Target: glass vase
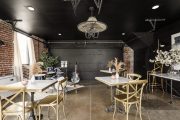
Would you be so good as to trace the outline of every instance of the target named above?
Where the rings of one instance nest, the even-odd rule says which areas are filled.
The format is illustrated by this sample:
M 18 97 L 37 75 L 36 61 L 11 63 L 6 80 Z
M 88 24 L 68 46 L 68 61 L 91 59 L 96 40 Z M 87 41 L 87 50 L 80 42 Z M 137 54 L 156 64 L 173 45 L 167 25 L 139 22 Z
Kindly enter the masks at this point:
M 111 72 L 111 67 L 109 67 L 108 71 Z
M 115 77 L 117 80 L 119 78 L 119 74 L 120 73 L 116 72 Z

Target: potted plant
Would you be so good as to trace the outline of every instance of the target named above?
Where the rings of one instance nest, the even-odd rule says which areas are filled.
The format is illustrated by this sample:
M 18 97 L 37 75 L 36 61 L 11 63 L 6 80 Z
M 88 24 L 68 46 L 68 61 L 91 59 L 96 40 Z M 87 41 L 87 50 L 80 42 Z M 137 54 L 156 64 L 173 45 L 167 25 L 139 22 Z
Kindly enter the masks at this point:
M 40 56 L 40 61 L 43 62 L 43 67 L 42 65 L 43 69 L 47 69 L 47 71 L 52 70 L 53 70 L 54 67 L 59 63 L 58 56 L 56 57 L 49 55 L 47 52 L 43 51 Z

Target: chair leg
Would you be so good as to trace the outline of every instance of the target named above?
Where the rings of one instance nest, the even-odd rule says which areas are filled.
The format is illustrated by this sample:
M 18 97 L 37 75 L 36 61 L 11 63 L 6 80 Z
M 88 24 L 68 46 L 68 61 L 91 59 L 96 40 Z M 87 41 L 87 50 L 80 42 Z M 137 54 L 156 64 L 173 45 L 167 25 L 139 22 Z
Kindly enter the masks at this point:
M 55 106 L 57 107 L 56 110 L 56 116 L 57 120 L 59 120 L 59 105 Z
M 38 120 L 37 115 L 38 115 L 37 112 L 36 108 L 33 108 L 35 113 L 35 119 Z
M 141 108 L 141 101 L 139 104 L 139 110 L 140 120 L 142 120 L 142 114 L 141 111 L 142 113 Z
M 115 115 L 117 107 L 116 108 L 117 101 L 115 99 L 114 103 L 115 101 L 114 107 L 113 120 L 114 120 Z
M 48 117 L 49 119 L 50 108 L 48 105 Z
M 139 111 L 139 107 L 137 102 L 136 104 L 136 108 L 138 112 Z
M 155 81 L 155 77 L 153 76 L 152 85 L 152 89 L 151 87 L 152 90 L 152 94 L 154 90 Z
M 38 106 L 39 119 L 40 120 L 41 120 L 41 106 Z
M 58 115 L 56 108 L 52 106 L 51 106 L 53 109 L 57 120 L 57 113 Z
M 4 116 L 2 120 L 5 120 L 6 116 Z
M 124 108 L 126 114 L 127 111 L 127 107 L 125 103 L 123 104 Z
M 136 113 L 135 120 L 137 120 L 137 115 L 139 111 L 138 104 L 136 102 L 136 110 L 137 108 Z
M 20 120 L 24 120 L 22 119 L 23 117 L 19 116 Z M 24 119 L 25 120 L 25 119 Z
M 161 77 L 161 87 L 164 95 L 164 90 L 163 79 Z
M 127 103 L 126 105 L 126 120 L 130 119 L 129 118 L 129 107 Z
M 64 117 L 67 118 L 66 116 L 65 109 L 64 102 L 63 100 L 62 105 L 63 109 Z

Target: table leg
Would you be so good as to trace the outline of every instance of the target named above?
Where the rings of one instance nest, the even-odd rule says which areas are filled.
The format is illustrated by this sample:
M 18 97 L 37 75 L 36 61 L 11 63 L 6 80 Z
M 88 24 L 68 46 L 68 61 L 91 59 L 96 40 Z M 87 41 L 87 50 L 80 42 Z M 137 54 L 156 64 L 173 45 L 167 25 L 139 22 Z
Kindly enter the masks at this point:
M 150 76 L 149 73 L 147 79 L 148 77 L 148 89 L 150 93 Z
M 75 90 L 76 95 L 77 93 L 77 91 L 76 84 L 74 84 Z
M 112 85 L 111 87 L 111 100 L 112 104 L 111 105 L 107 107 L 105 111 L 108 112 L 114 112 L 115 105 L 114 104 L 114 100 L 115 88 L 114 90 Z M 123 112 L 122 108 L 117 106 L 117 112 L 123 113 L 121 112 Z
M 172 104 L 173 103 L 172 100 L 173 98 L 172 93 L 173 95 L 172 91 L 173 83 L 171 79 L 171 99 L 169 103 Z
M 166 81 L 166 93 L 167 91 L 167 87 L 168 83 L 167 82 L 167 78 Z
M 35 118 L 34 109 L 32 109 L 30 116 L 30 120 L 35 120 Z M 31 101 L 34 108 L 34 92 L 31 92 Z
M 113 102 L 113 87 L 111 85 L 111 102 Z

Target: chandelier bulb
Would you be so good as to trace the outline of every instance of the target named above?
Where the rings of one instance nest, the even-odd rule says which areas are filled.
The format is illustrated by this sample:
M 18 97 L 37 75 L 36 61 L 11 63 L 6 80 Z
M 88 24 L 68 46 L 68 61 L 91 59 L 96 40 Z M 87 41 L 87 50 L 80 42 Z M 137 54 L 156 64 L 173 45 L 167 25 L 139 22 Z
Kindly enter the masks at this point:
M 91 12 L 91 16 L 93 16 L 94 8 L 95 7 L 89 7 L 89 9 Z

